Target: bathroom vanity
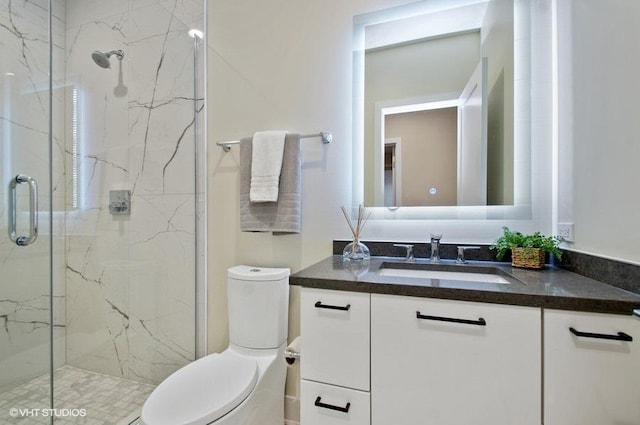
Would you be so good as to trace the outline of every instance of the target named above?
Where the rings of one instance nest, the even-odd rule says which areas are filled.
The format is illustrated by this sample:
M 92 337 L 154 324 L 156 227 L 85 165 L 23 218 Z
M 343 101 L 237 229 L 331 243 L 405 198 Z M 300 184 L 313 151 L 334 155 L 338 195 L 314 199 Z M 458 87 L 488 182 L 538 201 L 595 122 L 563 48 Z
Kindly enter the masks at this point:
M 640 296 L 552 266 L 540 271 L 513 268 L 505 263 L 472 262 L 462 265 L 447 264 L 435 265 L 419 260 L 412 264 L 390 257 L 373 257 L 367 265 L 343 263 L 341 256 L 334 256 L 291 276 L 290 284 L 301 286 L 301 421 L 302 425 L 335 424 L 488 424 L 550 425 L 640 423 L 640 319 L 632 313 L 640 307 Z

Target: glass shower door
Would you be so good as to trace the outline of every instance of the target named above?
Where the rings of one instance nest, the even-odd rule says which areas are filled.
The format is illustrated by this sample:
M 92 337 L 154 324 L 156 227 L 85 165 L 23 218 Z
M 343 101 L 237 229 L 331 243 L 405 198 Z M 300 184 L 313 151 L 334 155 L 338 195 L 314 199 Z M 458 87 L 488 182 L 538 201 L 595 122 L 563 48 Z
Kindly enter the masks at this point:
M 196 282 L 205 285 L 204 238 L 197 236 L 204 227 L 204 154 L 204 141 L 197 117 L 203 110 L 203 97 L 194 80 L 205 75 L 194 71 L 195 55 L 204 48 L 188 31 L 204 26 L 203 1 L 176 2 L 99 2 L 52 0 L 0 0 L 0 424 L 64 423 L 128 424 L 155 385 L 202 353 L 206 343 L 196 347 L 196 334 L 204 339 L 205 327 L 196 328 L 196 319 L 205 320 L 203 290 L 196 301 Z M 111 195 L 125 192 L 130 202 L 127 214 L 116 214 L 118 204 Z M 89 383 L 97 388 L 88 399 Z M 104 387 L 116 395 L 107 398 Z M 101 51 L 105 61 L 95 61 Z
M 51 336 L 53 331 L 51 309 L 51 245 L 49 221 L 51 201 L 50 166 L 50 116 L 48 7 L 42 2 L 0 0 L 0 26 L 5 29 L 0 33 L 0 424 L 33 422 L 26 417 L 45 416 L 43 409 L 51 408 Z

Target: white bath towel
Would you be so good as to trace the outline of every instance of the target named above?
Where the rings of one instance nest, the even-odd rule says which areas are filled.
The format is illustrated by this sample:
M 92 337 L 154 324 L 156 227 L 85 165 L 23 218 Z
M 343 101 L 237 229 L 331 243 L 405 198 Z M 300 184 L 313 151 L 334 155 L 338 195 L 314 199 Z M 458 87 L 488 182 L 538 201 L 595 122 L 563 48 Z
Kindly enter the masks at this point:
M 276 202 L 278 199 L 279 185 L 283 156 L 286 131 L 261 131 L 254 134 L 252 145 L 251 179 L 250 196 L 250 202 Z
M 250 202 L 250 187 L 252 148 L 252 138 L 242 138 L 240 145 L 240 227 L 242 232 L 273 232 L 274 235 L 281 234 L 299 233 L 301 229 L 301 161 L 300 138 L 298 134 L 288 133 L 285 139 L 285 144 L 278 200 L 277 202 L 264 202 L 258 203 Z

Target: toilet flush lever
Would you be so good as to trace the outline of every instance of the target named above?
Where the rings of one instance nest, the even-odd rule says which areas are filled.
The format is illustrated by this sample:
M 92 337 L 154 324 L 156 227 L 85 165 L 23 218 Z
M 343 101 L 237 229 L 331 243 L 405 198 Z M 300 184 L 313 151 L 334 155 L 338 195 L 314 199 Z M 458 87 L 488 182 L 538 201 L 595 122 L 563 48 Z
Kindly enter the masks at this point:
M 285 348 L 284 353 L 285 360 L 288 365 L 292 365 L 301 358 L 300 341 L 300 336 L 298 336 Z
M 286 348 L 284 352 L 284 354 L 285 360 L 287 364 L 292 365 L 298 360 L 301 358 L 301 353 L 290 348 Z

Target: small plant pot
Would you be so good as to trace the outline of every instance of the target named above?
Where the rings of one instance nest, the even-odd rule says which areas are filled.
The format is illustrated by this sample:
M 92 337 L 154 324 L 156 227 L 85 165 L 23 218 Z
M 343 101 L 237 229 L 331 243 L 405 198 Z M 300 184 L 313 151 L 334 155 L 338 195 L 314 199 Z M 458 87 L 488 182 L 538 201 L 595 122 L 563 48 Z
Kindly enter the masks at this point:
M 545 264 L 545 253 L 542 249 L 538 248 L 523 248 L 519 247 L 517 248 L 512 248 L 512 266 L 516 267 L 532 269 L 542 269 Z

